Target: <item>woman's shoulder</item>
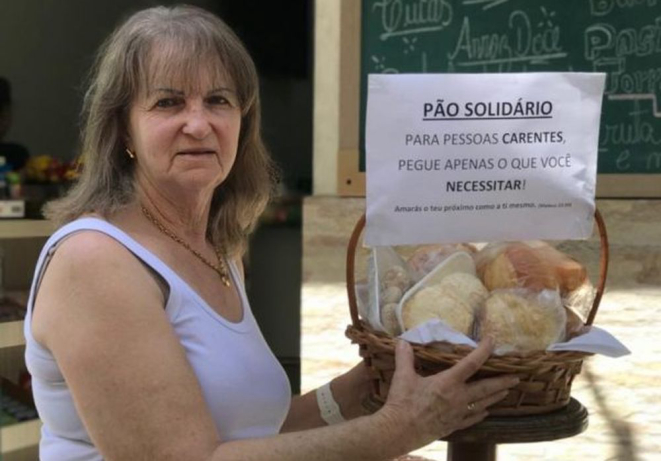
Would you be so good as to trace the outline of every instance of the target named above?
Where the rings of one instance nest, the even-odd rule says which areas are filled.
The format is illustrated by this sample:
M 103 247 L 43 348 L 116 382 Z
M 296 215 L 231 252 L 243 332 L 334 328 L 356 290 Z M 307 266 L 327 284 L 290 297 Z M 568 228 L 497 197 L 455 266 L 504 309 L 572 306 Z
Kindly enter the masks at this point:
M 57 253 L 61 256 L 83 261 L 95 259 L 102 255 L 112 257 L 119 256 L 123 253 L 129 253 L 125 245 L 108 231 L 112 229 L 112 225 L 93 216 L 88 216 L 72 222 L 62 227 L 61 230 L 64 234 L 57 243 Z M 100 224 L 96 226 L 87 226 L 82 224 L 84 220 L 91 217 Z
M 63 248 L 67 255 L 84 258 L 89 257 L 88 252 L 96 256 L 103 252 L 113 253 L 119 250 L 127 252 L 131 242 L 130 236 L 119 227 L 102 216 L 95 214 L 87 214 L 62 225 L 53 235 L 48 245 L 56 248 L 59 254 Z
M 93 228 L 81 228 L 83 229 L 77 230 L 64 238 L 58 247 L 77 248 L 77 247 L 89 250 L 95 250 L 98 245 L 98 250 L 101 251 L 109 249 L 116 249 L 124 246 L 110 235 L 106 233 Z
M 65 276 L 73 276 L 78 280 L 88 280 L 100 277 L 107 278 L 116 278 L 121 274 L 117 271 L 139 277 L 147 275 L 143 265 L 123 242 L 114 235 L 98 228 L 91 228 L 83 227 L 67 234 L 56 243 L 56 249 L 53 253 L 51 264 L 57 267 L 59 272 L 63 272 Z
M 161 289 L 156 280 L 132 253 L 117 240 L 106 234 L 92 230 L 81 230 L 68 236 L 59 243 L 46 269 L 35 297 L 32 331 L 36 340 L 48 348 L 51 338 L 51 327 L 66 318 L 71 322 L 84 317 L 89 318 L 97 315 L 103 318 L 110 312 L 117 314 L 124 312 L 115 320 L 121 325 L 131 314 L 131 310 L 124 311 L 124 307 L 129 306 L 154 304 L 154 311 L 161 310 L 165 300 Z M 62 329 L 75 328 L 74 324 Z

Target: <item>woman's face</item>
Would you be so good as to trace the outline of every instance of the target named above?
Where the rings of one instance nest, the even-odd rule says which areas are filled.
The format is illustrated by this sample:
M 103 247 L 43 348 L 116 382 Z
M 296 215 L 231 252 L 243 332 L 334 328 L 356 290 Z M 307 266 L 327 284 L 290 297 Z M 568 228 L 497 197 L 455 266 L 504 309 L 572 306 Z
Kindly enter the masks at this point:
M 199 90 L 186 92 L 181 86 L 161 82 L 157 79 L 134 100 L 130 108 L 127 146 L 136 154 L 138 180 L 147 180 L 152 186 L 170 188 L 170 193 L 212 191 L 227 178 L 236 158 L 241 122 L 241 111 L 234 85 L 227 79 L 212 82 L 210 78 L 203 78 L 197 85 L 185 85 Z

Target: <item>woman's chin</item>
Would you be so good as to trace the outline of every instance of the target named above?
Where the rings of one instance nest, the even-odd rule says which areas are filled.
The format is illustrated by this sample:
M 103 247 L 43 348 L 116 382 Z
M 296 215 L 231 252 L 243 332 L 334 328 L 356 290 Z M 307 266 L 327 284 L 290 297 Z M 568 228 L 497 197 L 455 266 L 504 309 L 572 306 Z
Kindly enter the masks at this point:
M 208 167 L 206 168 L 192 168 L 181 172 L 175 177 L 173 186 L 185 193 L 198 193 L 205 190 L 213 191 L 227 176 L 222 173 L 220 168 L 216 164 L 215 168 Z

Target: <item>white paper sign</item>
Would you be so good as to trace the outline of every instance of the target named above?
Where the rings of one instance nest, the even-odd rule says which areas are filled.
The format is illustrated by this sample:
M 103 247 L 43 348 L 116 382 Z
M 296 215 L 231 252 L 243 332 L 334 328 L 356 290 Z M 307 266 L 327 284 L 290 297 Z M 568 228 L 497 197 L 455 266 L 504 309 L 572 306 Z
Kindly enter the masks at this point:
M 539 239 L 584 239 L 592 235 L 599 128 L 605 73 L 518 73 L 513 74 L 409 74 L 369 76 L 366 128 L 367 218 L 365 243 L 370 246 L 407 244 Z

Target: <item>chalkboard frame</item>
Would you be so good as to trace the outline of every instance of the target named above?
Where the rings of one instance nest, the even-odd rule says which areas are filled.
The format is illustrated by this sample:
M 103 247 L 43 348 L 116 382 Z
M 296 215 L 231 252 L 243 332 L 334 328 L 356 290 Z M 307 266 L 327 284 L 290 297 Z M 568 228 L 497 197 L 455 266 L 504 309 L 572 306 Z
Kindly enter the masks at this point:
M 366 176 L 364 171 L 360 171 L 360 101 L 364 96 L 361 92 L 361 54 L 363 45 L 361 32 L 363 0 L 341 0 L 340 26 L 339 99 L 339 111 L 340 115 L 338 123 L 339 137 L 337 160 L 337 193 L 341 196 L 365 196 L 366 186 Z M 598 174 L 596 194 L 598 198 L 661 198 L 661 174 L 628 174 L 603 173 Z
M 340 37 L 339 122 L 338 182 L 337 187 L 339 195 L 346 196 L 365 196 L 366 184 L 366 176 L 364 171 L 360 171 L 360 99 L 361 95 L 360 80 L 361 64 L 360 60 L 362 42 L 361 38 L 362 0 L 341 0 L 340 25 Z

